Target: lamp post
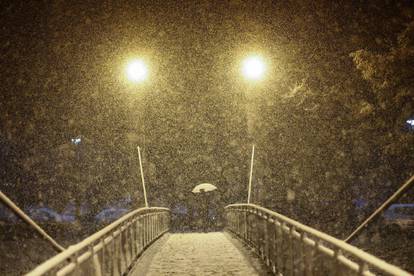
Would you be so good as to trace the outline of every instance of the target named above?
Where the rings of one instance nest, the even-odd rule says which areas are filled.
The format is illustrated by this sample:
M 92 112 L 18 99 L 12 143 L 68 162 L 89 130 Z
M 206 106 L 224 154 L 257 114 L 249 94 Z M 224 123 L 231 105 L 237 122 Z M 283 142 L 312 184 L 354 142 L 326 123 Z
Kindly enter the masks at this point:
M 248 198 L 247 203 L 250 204 L 251 198 L 252 179 L 253 173 L 254 157 L 254 153 L 255 147 L 256 146 L 252 145 L 252 149 L 251 162 L 249 178 L 248 194 Z
M 125 68 L 125 73 L 127 78 L 129 82 L 131 82 L 135 84 L 142 83 L 148 78 L 148 68 L 146 64 L 143 59 L 131 59 L 127 64 Z M 147 197 L 145 182 L 143 171 L 142 159 L 141 154 L 141 149 L 139 146 L 137 147 L 139 162 L 139 166 L 144 197 L 145 207 L 149 208 Z M 143 128 L 143 146 L 145 146 L 145 125 Z
M 250 55 L 243 60 L 241 66 L 241 72 L 246 81 L 250 83 L 254 83 L 263 79 L 266 71 L 266 65 L 262 57 L 258 55 Z M 248 194 L 247 203 L 250 204 L 251 200 L 252 181 L 253 175 L 254 154 L 256 146 L 252 145 L 252 149 L 250 169 L 249 177 Z M 248 123 L 248 127 L 251 131 L 252 122 L 252 118 L 251 113 L 253 113 L 246 102 L 245 109 Z
M 146 190 L 144 177 L 143 170 L 141 155 L 140 147 L 138 145 L 137 150 L 138 150 L 139 164 L 140 168 L 141 178 L 143 189 L 145 203 L 145 207 L 149 207 L 148 203 Z

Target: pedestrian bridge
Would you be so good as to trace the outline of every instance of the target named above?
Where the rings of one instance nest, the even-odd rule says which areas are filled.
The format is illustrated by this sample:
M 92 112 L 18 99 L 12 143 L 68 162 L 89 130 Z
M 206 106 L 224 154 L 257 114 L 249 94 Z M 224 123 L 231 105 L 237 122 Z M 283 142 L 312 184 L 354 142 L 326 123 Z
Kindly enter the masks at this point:
M 265 275 L 269 274 L 282 275 L 412 275 L 351 245 L 275 212 L 253 204 L 235 204 L 225 207 L 226 228 L 224 232 L 176 234 L 169 233 L 170 223 L 170 209 L 156 207 L 136 209 L 81 242 L 70 247 L 45 262 L 26 275 L 39 275 L 175 275 Z

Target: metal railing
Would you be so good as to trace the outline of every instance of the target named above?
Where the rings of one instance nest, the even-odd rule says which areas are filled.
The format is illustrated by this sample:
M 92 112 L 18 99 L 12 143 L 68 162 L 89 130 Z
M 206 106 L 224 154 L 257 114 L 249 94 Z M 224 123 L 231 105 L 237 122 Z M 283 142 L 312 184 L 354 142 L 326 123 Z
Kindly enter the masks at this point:
M 136 260 L 141 254 L 150 244 L 169 230 L 170 220 L 170 211 L 166 208 L 151 207 L 138 209 L 127 214 L 111 224 L 77 244 L 72 246 L 40 265 L 26 275 L 32 276 L 39 275 L 93 275 L 97 276 L 104 275 L 124 275 L 131 269 Z
M 226 229 L 234 234 L 244 242 L 253 247 L 272 272 L 277 275 L 395 275 L 402 276 L 411 274 L 381 260 L 351 245 L 275 212 L 253 204 L 234 204 L 226 207 Z

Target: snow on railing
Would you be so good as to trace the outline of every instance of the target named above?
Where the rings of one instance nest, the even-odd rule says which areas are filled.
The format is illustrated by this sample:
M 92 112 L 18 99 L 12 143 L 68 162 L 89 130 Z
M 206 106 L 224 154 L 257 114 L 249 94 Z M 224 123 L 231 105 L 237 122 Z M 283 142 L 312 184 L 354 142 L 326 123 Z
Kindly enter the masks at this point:
M 274 274 L 281 275 L 393 275 L 403 276 L 411 274 L 403 270 L 361 250 L 349 244 L 310 227 L 304 225 L 287 217 L 262 207 L 252 204 L 234 204 L 226 207 L 226 218 L 227 222 L 226 229 L 234 234 L 240 239 L 254 248 Z
M 77 244 L 71 246 L 67 249 L 43 263 L 27 274 L 28 276 L 43 275 L 93 275 L 97 276 L 104 275 L 123 275 L 129 271 L 137 259 L 148 246 L 163 234 L 169 230 L 170 220 L 170 211 L 166 208 L 152 207 L 150 208 L 140 208 L 125 215 L 111 224 Z

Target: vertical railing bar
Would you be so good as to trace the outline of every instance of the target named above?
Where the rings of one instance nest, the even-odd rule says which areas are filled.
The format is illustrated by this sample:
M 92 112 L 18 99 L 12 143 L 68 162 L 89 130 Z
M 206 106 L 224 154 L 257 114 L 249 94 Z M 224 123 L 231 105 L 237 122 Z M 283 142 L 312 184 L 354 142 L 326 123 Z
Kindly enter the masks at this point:
M 71 257 L 71 261 L 75 266 L 74 271 L 75 275 L 80 273 L 79 272 L 80 270 L 78 256 L 79 258 L 79 251 L 76 251 Z
M 155 214 L 150 215 L 152 216 L 152 227 L 153 233 L 151 241 L 153 241 L 155 238 L 156 231 L 155 224 Z
M 279 256 L 278 239 L 278 232 L 277 234 L 278 229 L 277 224 L 278 222 L 276 218 L 274 218 L 273 227 L 274 225 L 274 252 L 275 250 L 274 257 L 274 267 L 273 271 L 275 275 L 278 271 L 278 262 Z
M 123 258 L 124 262 L 123 263 L 122 272 L 123 275 L 128 266 L 129 261 L 128 252 L 128 245 L 129 241 L 128 232 L 129 227 L 128 223 L 129 222 L 125 223 L 125 226 L 123 230 L 124 236 L 123 234 L 122 242 Z
M 145 242 L 145 246 L 146 248 L 149 242 L 150 237 L 149 226 L 150 222 L 149 224 L 149 215 L 147 212 L 146 216 L 146 220 L 145 229 L 146 237 Z
M 284 230 L 286 223 L 283 221 L 282 221 L 280 229 L 281 230 L 280 233 L 281 253 L 282 260 L 281 265 L 281 270 L 283 275 L 285 275 L 286 271 L 286 257 L 287 251 L 285 239 L 285 230 Z
M 314 271 L 316 275 L 318 275 L 318 271 L 315 271 L 315 269 L 319 269 L 320 267 L 319 263 L 317 262 L 320 260 L 320 256 L 319 249 L 320 241 L 317 237 L 315 240 L 315 244 L 313 250 L 314 250 L 313 253 L 312 259 L 315 260 L 315 259 L 318 261 L 314 262 L 316 261 L 311 262 L 313 263 L 312 268 L 313 271 L 311 272 L 314 273 Z
M 128 238 L 127 240 L 128 240 L 127 244 L 128 250 L 128 262 L 126 267 L 128 268 L 131 264 L 133 259 L 133 244 L 132 227 L 131 228 L 132 223 L 131 220 L 128 224 L 127 234 Z
M 155 238 L 155 233 L 156 233 L 155 229 L 156 231 L 155 226 L 155 214 L 153 214 L 151 215 L 152 219 L 152 237 L 151 241 L 153 241 Z
M 151 223 L 151 215 L 152 214 L 148 213 L 148 221 L 147 225 L 148 233 L 147 242 L 147 246 L 148 246 L 151 240 L 151 234 L 152 236 L 151 231 L 152 231 L 151 226 L 152 226 Z
M 360 261 L 359 266 L 358 275 L 364 275 L 368 270 L 368 266 L 362 259 L 361 262 Z
M 307 248 L 305 240 L 306 240 L 307 236 L 305 232 L 300 232 L 301 250 L 302 254 L 301 255 L 301 259 L 303 271 L 303 275 L 309 275 L 308 270 L 307 253 Z
M 237 227 L 234 228 L 236 228 L 235 231 L 237 235 L 240 235 L 240 217 L 239 213 L 236 213 L 235 215 L 236 219 L 236 223 Z
M 268 226 L 268 217 L 265 213 L 263 218 L 264 230 L 264 248 L 265 260 L 266 264 L 269 268 L 270 264 L 270 263 L 269 252 L 270 252 L 269 247 L 269 243 Z
M 140 221 L 141 222 L 140 225 L 140 231 L 141 229 L 140 233 L 142 234 L 140 234 L 141 238 L 140 237 L 141 241 L 141 247 L 140 251 L 142 252 L 144 250 L 145 246 L 145 214 L 141 216 Z
M 152 223 L 153 217 L 151 213 L 149 213 L 149 238 L 148 243 L 149 245 L 153 237 L 153 221 Z
M 152 218 L 151 213 L 148 213 L 148 217 L 147 220 L 148 218 L 147 228 L 148 230 L 147 245 L 148 246 L 151 240 L 152 236 L 152 225 L 151 220 Z
M 116 241 L 115 233 L 116 232 L 112 232 L 111 235 L 112 235 L 112 239 L 113 255 L 115 255 L 111 257 L 111 275 L 115 275 L 115 273 L 116 267 L 115 262 L 117 259 Z
M 95 271 L 101 269 L 97 267 L 96 266 L 95 268 L 96 264 L 94 260 L 95 256 L 94 244 L 92 243 L 88 245 L 88 251 L 90 251 L 90 263 L 92 263 L 92 269 L 93 269 L 96 274 L 97 272 Z M 100 262 L 99 263 L 100 265 Z
M 147 236 L 147 215 L 146 213 L 143 217 L 143 250 L 144 250 L 146 246 Z
M 334 253 L 333 266 L 334 266 L 333 270 L 334 269 L 336 275 L 339 275 L 340 269 L 340 265 L 341 265 L 339 261 L 339 258 L 342 254 L 342 252 L 340 248 L 335 248 Z
M 154 214 L 151 214 L 151 226 L 152 234 L 150 242 L 154 239 L 155 235 L 155 227 L 154 218 Z
M 138 223 L 138 219 L 135 219 L 133 223 L 132 232 L 133 230 L 133 259 L 135 259 L 137 257 L 138 253 L 138 248 L 137 233 Z
M 290 261 L 290 275 L 294 275 L 295 267 L 295 260 L 294 247 L 294 243 L 295 241 L 293 236 L 295 232 L 295 228 L 294 226 L 290 226 L 289 233 L 289 245 L 290 257 L 289 255 Z
M 121 224 L 119 228 L 118 240 L 118 244 L 119 258 L 117 258 L 118 262 L 117 261 L 118 267 L 118 271 L 121 276 L 122 274 L 122 259 L 124 259 L 123 248 L 123 224 Z
M 105 236 L 101 237 L 101 238 L 99 242 L 100 243 L 102 244 L 101 255 L 101 261 L 100 259 L 101 263 L 102 270 L 105 274 L 107 267 L 107 266 L 105 258 L 105 251 L 106 247 L 105 240 Z
M 154 230 L 155 228 L 154 233 L 154 238 L 157 238 L 158 234 L 158 221 L 157 217 L 158 219 L 158 215 L 156 212 L 154 215 Z

